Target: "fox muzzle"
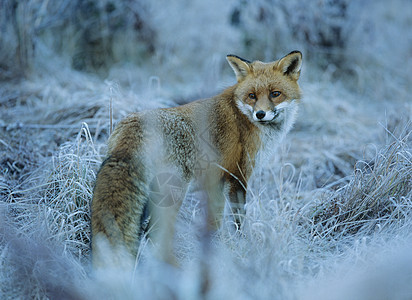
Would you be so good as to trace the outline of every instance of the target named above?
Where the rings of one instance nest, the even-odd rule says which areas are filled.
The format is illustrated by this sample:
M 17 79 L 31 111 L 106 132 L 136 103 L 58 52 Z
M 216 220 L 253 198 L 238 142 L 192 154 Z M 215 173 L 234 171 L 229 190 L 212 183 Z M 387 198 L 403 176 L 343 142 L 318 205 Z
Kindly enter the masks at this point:
M 266 111 L 260 110 L 258 111 L 253 113 L 253 119 L 256 121 L 265 122 L 269 122 L 273 120 L 278 116 L 278 112 L 277 109 L 275 109 L 264 112 Z

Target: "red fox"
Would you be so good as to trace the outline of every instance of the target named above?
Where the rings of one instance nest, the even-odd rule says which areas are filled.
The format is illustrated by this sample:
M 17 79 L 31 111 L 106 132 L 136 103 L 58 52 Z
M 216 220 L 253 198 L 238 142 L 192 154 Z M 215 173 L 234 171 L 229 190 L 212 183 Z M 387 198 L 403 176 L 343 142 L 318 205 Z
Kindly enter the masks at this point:
M 302 60 L 302 52 L 294 51 L 276 61 L 268 63 L 258 61 L 251 62 L 234 55 L 228 55 L 227 59 L 236 76 L 237 83 L 216 96 L 177 107 L 136 113 L 127 117 L 119 123 L 108 141 L 108 153 L 98 173 L 91 208 L 92 238 L 92 258 L 94 266 L 101 266 L 113 258 L 103 254 L 102 244 L 109 245 L 112 250 L 122 250 L 132 259 L 136 258 L 141 237 L 145 230 L 156 248 L 158 256 L 163 260 L 172 264 L 176 263 L 173 252 L 174 223 L 189 183 L 194 179 L 200 182 L 207 195 L 207 222 L 210 230 L 219 229 L 226 202 L 232 212 L 236 223 L 241 224 L 245 205 L 247 184 L 254 168 L 260 161 L 259 157 L 268 151 L 272 151 L 294 124 L 301 92 L 297 82 L 300 75 Z

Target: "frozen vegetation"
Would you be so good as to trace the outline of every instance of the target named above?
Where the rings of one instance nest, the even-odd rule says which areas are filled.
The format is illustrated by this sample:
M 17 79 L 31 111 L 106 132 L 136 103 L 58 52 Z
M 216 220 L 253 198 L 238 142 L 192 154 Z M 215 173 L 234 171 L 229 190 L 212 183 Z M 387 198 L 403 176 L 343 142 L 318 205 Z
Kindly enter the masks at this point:
M 330 0 L 326 1 L 237 0 L 223 1 L 63 0 L 0 0 L 0 299 L 10 299 L 294 299 L 412 299 L 412 75 L 412 5 L 409 0 L 379 1 Z M 144 242 L 139 264 L 132 275 L 112 269 L 94 275 L 90 266 L 90 204 L 96 173 L 105 153 L 106 142 L 112 127 L 130 112 L 182 104 L 198 98 L 208 97 L 235 83 L 235 78 L 225 60 L 227 54 L 266 61 L 277 59 L 293 50 L 302 50 L 304 61 L 300 84 L 304 94 L 296 124 L 269 163 L 255 172 L 248 190 L 246 223 L 241 232 L 229 231 L 225 226 L 207 242 L 201 239 L 202 215 L 196 188 L 187 197 L 180 212 L 175 250 L 181 265 L 178 270 L 151 259 Z

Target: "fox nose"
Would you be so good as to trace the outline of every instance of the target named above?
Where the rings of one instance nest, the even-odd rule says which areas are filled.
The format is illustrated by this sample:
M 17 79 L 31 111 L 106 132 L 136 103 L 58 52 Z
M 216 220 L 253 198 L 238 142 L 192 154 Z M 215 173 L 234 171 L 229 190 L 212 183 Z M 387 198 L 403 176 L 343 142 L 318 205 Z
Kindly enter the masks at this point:
M 256 118 L 259 119 L 259 120 L 264 118 L 266 114 L 264 111 L 260 110 L 261 111 L 257 111 L 256 114 Z

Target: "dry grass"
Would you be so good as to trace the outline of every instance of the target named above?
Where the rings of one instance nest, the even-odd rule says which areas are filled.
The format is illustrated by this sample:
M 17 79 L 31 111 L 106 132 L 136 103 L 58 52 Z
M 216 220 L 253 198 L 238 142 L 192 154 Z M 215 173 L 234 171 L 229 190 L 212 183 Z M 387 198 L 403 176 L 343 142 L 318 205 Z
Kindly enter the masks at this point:
M 97 274 L 97 280 L 88 277 L 89 247 L 89 208 L 94 180 L 104 151 L 104 140 L 84 123 L 78 134 L 74 135 L 72 127 L 68 132 L 70 141 L 59 145 L 48 155 L 33 154 L 26 147 L 19 155 L 20 160 L 2 162 L 8 166 L 1 182 L 4 213 L 4 228 L 13 235 L 2 232 L 2 282 L 3 290 L 7 295 L 23 295 L 37 298 L 57 296 L 56 288 L 66 296 L 74 294 L 81 298 L 89 298 L 108 293 L 119 297 L 137 292 L 141 295 L 161 298 L 168 295 L 178 298 L 202 294 L 201 286 L 207 283 L 209 297 L 243 297 L 268 298 L 276 293 L 288 299 L 308 288 L 301 282 L 309 282 L 322 270 L 330 272 L 334 268 L 326 264 L 332 257 L 341 258 L 357 250 L 343 251 L 342 247 L 354 250 L 358 239 L 368 239 L 371 245 L 376 239 L 393 240 L 396 231 L 403 232 L 408 228 L 411 205 L 411 155 L 410 124 L 404 125 L 404 133 L 384 144 L 369 163 L 359 161 L 352 172 L 349 166 L 356 156 L 361 157 L 363 147 L 373 135 L 354 143 L 349 131 L 336 129 L 341 137 L 349 134 L 339 146 L 333 141 L 325 142 L 323 151 L 302 155 L 326 134 L 321 130 L 308 139 L 306 130 L 292 132 L 272 162 L 257 173 L 251 183 L 248 200 L 246 226 L 241 235 L 224 229 L 211 239 L 212 246 L 208 254 L 206 269 L 198 261 L 204 261 L 199 229 L 202 212 L 197 194 L 190 194 L 181 212 L 176 250 L 182 263 L 182 270 L 170 270 L 165 266 L 153 264 L 150 254 L 143 250 L 143 265 L 136 272 L 133 286 L 124 285 L 127 276 L 116 273 Z M 69 281 L 63 283 L 50 273 L 51 267 L 57 272 L 70 271 Z M 35 128 L 41 137 L 47 132 L 61 130 L 57 124 L 55 128 Z M 155 297 L 150 289 L 142 291 L 137 287 L 144 283 L 156 287 Z M 32 168 L 17 163 L 39 159 Z M 25 127 L 8 130 L 19 132 L 18 137 L 24 136 Z M 2 140 L 8 147 L 13 147 L 9 137 Z M 301 115 L 308 115 L 305 102 Z M 27 249 L 33 249 L 43 255 L 34 255 Z M 345 146 L 350 150 L 348 155 L 343 155 Z M 299 121 L 298 128 L 302 128 L 306 121 Z M 20 236 L 17 244 L 11 236 Z M 57 265 L 48 266 L 46 261 L 51 261 Z M 110 126 L 106 116 L 105 127 Z M 297 290 L 291 294 L 288 290 L 292 288 Z M 337 113 L 333 108 L 327 113 Z M 321 100 L 312 104 L 321 105 Z M 355 252 L 360 257 L 366 254 Z M 227 289 L 228 284 L 236 289 Z
M 388 226 L 393 222 L 399 222 L 409 217 L 410 213 L 412 190 L 412 180 L 411 176 L 412 168 L 411 136 L 411 122 L 405 126 L 403 134 L 394 141 L 379 151 L 372 161 L 368 162 L 361 161 L 357 162 L 350 182 L 339 189 L 332 196 L 322 200 L 321 206 L 317 207 L 314 216 L 314 225 L 321 225 L 316 227 L 314 234 L 319 234 L 322 238 L 328 235 L 341 234 L 353 234 L 361 229 L 368 233 L 381 230 L 383 226 Z
M 168 106 L 210 94 L 234 82 L 223 56 L 235 48 L 248 59 L 257 46 L 262 56 L 277 50 L 272 43 L 264 44 L 265 36 L 257 36 L 253 51 L 243 44 L 248 28 L 234 28 L 225 19 L 240 2 L 234 1 L 220 10 L 207 10 L 221 3 L 217 0 L 210 6 L 194 0 L 194 10 L 183 10 L 185 4 L 169 4 L 163 1 L 139 8 L 140 2 L 120 1 L 116 10 L 96 13 L 98 41 L 112 50 L 106 66 L 96 71 L 100 76 L 73 70 L 73 58 L 78 40 L 90 28 L 90 24 L 71 24 L 69 16 L 76 10 L 76 1 L 27 1 L 27 5 L 4 17 L 13 7 L 13 1 L 3 0 L 5 10 L 1 11 L 0 64 L 1 73 L 0 98 L 0 298 L 71 299 L 133 298 L 218 299 L 234 298 L 252 299 L 408 299 L 412 296 L 410 279 L 412 234 L 412 161 L 410 76 L 407 72 L 410 61 L 404 61 L 411 48 L 406 39 L 410 18 L 395 7 L 407 6 L 407 1 L 397 0 L 391 9 L 379 0 L 370 8 L 371 12 L 347 40 L 345 49 L 346 71 L 342 75 L 334 65 L 319 69 L 316 55 L 304 65 L 301 81 L 304 96 L 296 126 L 279 148 L 270 162 L 256 171 L 249 185 L 245 228 L 241 232 L 230 230 L 227 224 L 206 242 L 202 237 L 203 210 L 200 204 L 201 192 L 191 189 L 180 212 L 176 240 L 176 253 L 182 265 L 178 270 L 157 262 L 151 257 L 149 243 L 143 245 L 140 264 L 132 275 L 113 270 L 96 274 L 90 273 L 90 204 L 95 177 L 105 151 L 105 144 L 112 125 L 132 111 Z M 118 27 L 109 28 L 110 21 L 128 18 L 137 10 L 145 13 L 139 33 L 128 40 L 134 29 L 130 27 L 123 34 Z M 257 29 L 268 24 L 257 19 L 249 19 Z M 125 61 L 132 53 L 141 55 L 130 65 Z M 271 31 L 284 33 L 292 27 L 278 27 Z M 24 19 L 18 24 L 8 22 L 12 16 Z M 144 35 L 151 30 L 157 33 L 152 41 Z M 98 60 L 85 62 L 89 71 Z M 288 11 L 298 2 L 292 1 L 282 11 Z M 348 19 L 354 22 L 369 10 Z M 177 20 L 185 18 L 186 32 Z M 353 46 L 369 40 L 368 47 Z M 136 39 L 144 44 L 133 50 Z M 397 50 L 388 42 L 396 38 Z M 303 40 L 292 40 L 292 45 L 301 45 Z M 370 31 L 361 30 L 366 23 L 371 27 Z M 165 18 L 179 13 L 182 18 Z M 291 50 L 280 42 L 275 46 Z M 309 52 L 314 50 L 310 45 L 303 45 Z M 205 29 L 206 22 L 216 24 Z M 308 33 L 317 34 L 314 26 Z M 123 55 L 124 61 L 113 61 Z M 63 34 L 54 40 L 57 31 Z M 60 11 L 62 18 L 53 17 Z

